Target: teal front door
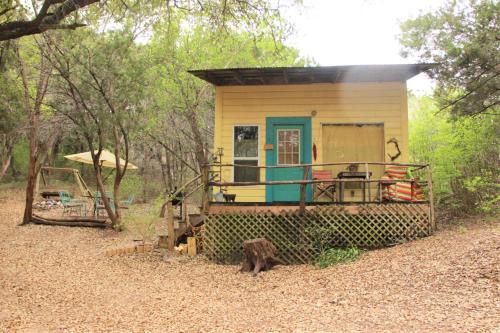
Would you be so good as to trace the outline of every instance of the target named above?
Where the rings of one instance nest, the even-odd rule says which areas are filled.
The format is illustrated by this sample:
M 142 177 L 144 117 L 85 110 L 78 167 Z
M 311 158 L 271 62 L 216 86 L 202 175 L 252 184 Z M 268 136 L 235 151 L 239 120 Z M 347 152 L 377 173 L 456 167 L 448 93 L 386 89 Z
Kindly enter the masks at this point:
M 311 123 L 310 118 L 301 117 L 277 118 L 266 118 L 266 141 L 269 147 L 273 148 L 266 151 L 266 166 L 286 166 L 282 168 L 271 168 L 266 170 L 266 179 L 269 181 L 277 181 L 300 180 L 304 178 L 304 169 L 290 166 L 311 163 Z M 266 202 L 296 202 L 300 201 L 300 184 L 290 184 L 288 185 L 266 185 Z M 307 185 L 306 201 L 311 201 L 312 195 L 311 185 Z

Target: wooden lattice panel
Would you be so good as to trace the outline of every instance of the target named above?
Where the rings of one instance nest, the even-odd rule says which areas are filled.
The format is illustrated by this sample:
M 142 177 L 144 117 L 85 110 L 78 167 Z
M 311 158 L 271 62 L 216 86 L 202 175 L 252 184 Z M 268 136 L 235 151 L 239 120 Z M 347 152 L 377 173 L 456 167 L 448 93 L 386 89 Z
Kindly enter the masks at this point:
M 375 248 L 412 240 L 429 235 L 433 232 L 429 204 L 402 204 L 369 204 L 352 207 L 340 206 L 318 206 L 301 214 L 297 211 L 267 212 L 252 212 L 208 214 L 205 221 L 204 230 L 204 252 L 210 259 L 225 262 L 238 262 L 242 256 L 242 245 L 244 240 L 264 237 L 272 242 L 277 248 L 279 257 L 287 263 L 310 263 L 324 248 L 354 246 L 364 248 Z

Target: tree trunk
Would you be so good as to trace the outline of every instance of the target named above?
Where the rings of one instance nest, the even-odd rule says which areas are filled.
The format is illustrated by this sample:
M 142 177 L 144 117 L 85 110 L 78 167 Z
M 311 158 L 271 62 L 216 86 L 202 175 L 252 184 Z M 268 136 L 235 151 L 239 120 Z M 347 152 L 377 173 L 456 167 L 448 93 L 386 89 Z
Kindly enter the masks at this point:
M 196 109 L 188 109 L 186 113 L 187 119 L 190 125 L 194 140 L 195 148 L 195 156 L 201 175 L 201 180 L 204 185 L 203 186 L 201 212 L 204 213 L 208 210 L 209 197 L 209 174 L 207 164 L 208 166 L 208 157 L 206 153 L 204 144 L 203 137 L 200 131 L 196 113 Z
M 45 56 L 41 54 L 39 77 L 36 90 L 36 94 L 33 107 L 31 107 L 30 94 L 30 89 L 26 72 L 20 53 L 17 51 L 19 62 L 21 76 L 24 92 L 24 106 L 29 115 L 29 126 L 28 130 L 29 150 L 29 155 L 28 176 L 26 188 L 26 192 L 25 209 L 22 224 L 27 224 L 31 221 L 33 209 L 34 191 L 36 183 L 37 173 L 39 170 L 38 162 L 39 152 L 39 139 L 38 135 L 41 106 L 46 92 L 51 68 Z
M 276 249 L 271 242 L 264 238 L 259 238 L 257 239 L 247 240 L 243 242 L 244 254 L 245 258 L 244 259 L 241 270 L 243 272 L 248 272 L 253 271 L 253 276 L 255 276 L 262 270 L 266 271 L 267 270 L 278 264 L 284 264 L 281 260 L 276 257 Z

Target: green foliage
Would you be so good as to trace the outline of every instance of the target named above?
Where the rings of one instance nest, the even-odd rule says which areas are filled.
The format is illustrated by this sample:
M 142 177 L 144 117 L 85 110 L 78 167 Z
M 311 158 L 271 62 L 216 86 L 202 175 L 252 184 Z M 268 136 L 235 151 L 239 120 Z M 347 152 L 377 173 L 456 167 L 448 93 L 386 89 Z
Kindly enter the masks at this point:
M 135 173 L 129 172 L 122 180 L 120 187 L 120 193 L 122 198 L 125 199 L 129 197 L 127 196 L 133 195 L 137 198 L 143 191 L 143 187 L 145 186 L 143 178 L 139 175 Z
M 355 247 L 349 248 L 334 248 L 328 249 L 322 252 L 321 253 L 316 260 L 315 263 L 317 265 L 321 268 L 326 268 L 333 265 L 340 263 L 355 261 L 359 257 L 362 252 L 361 250 Z
M 26 140 L 22 140 L 14 146 L 13 155 L 13 162 L 11 166 L 18 174 L 18 176 L 25 177 L 28 167 L 29 146 Z
M 307 226 L 305 231 L 312 241 L 312 245 L 318 252 L 323 252 L 332 246 L 339 234 L 337 227 L 328 227 L 315 225 Z
M 434 193 L 440 209 L 445 209 L 456 213 L 493 212 L 498 208 L 498 185 L 499 175 L 498 170 L 500 150 L 498 135 L 500 127 L 494 116 L 488 115 L 456 119 L 443 111 L 439 112 L 438 108 L 431 98 L 426 96 L 419 98 L 413 96 L 409 98 L 410 118 L 410 154 L 413 162 L 430 164 L 433 172 Z
M 499 96 L 498 91 L 498 65 L 500 61 L 500 45 L 498 38 L 500 7 L 500 2 L 488 0 L 475 0 L 461 1 L 449 0 L 447 4 L 437 11 L 430 13 L 423 14 L 414 19 L 408 20 L 401 25 L 402 33 L 400 40 L 403 47 L 402 56 L 415 58 L 422 62 L 434 62 L 438 64 L 432 71 L 432 75 L 437 81 L 437 87 L 435 95 L 440 108 L 450 108 L 451 114 L 455 116 L 466 115 L 474 115 L 482 113 L 498 113 Z
M 152 242 L 156 233 L 156 227 L 160 221 L 160 217 L 150 214 L 131 214 L 125 216 L 123 226 L 126 229 L 131 231 L 134 235 L 139 237 L 143 243 Z

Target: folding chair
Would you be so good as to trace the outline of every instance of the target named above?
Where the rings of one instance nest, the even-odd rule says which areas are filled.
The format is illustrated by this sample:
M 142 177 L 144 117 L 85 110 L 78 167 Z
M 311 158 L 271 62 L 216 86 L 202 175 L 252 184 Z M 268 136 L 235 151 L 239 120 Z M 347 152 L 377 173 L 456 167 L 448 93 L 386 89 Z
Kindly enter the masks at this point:
M 67 215 L 71 216 L 76 213 L 78 216 L 86 216 L 86 201 L 81 199 L 76 199 L 72 198 L 68 192 L 64 191 L 58 191 L 59 195 L 59 199 L 63 206 L 63 216 Z
M 325 195 L 330 201 L 335 201 L 336 184 L 332 182 L 322 182 L 314 184 L 314 199 L 315 201 L 319 199 Z M 333 178 L 331 170 L 318 170 L 312 172 L 312 176 L 313 180 L 330 180 Z

